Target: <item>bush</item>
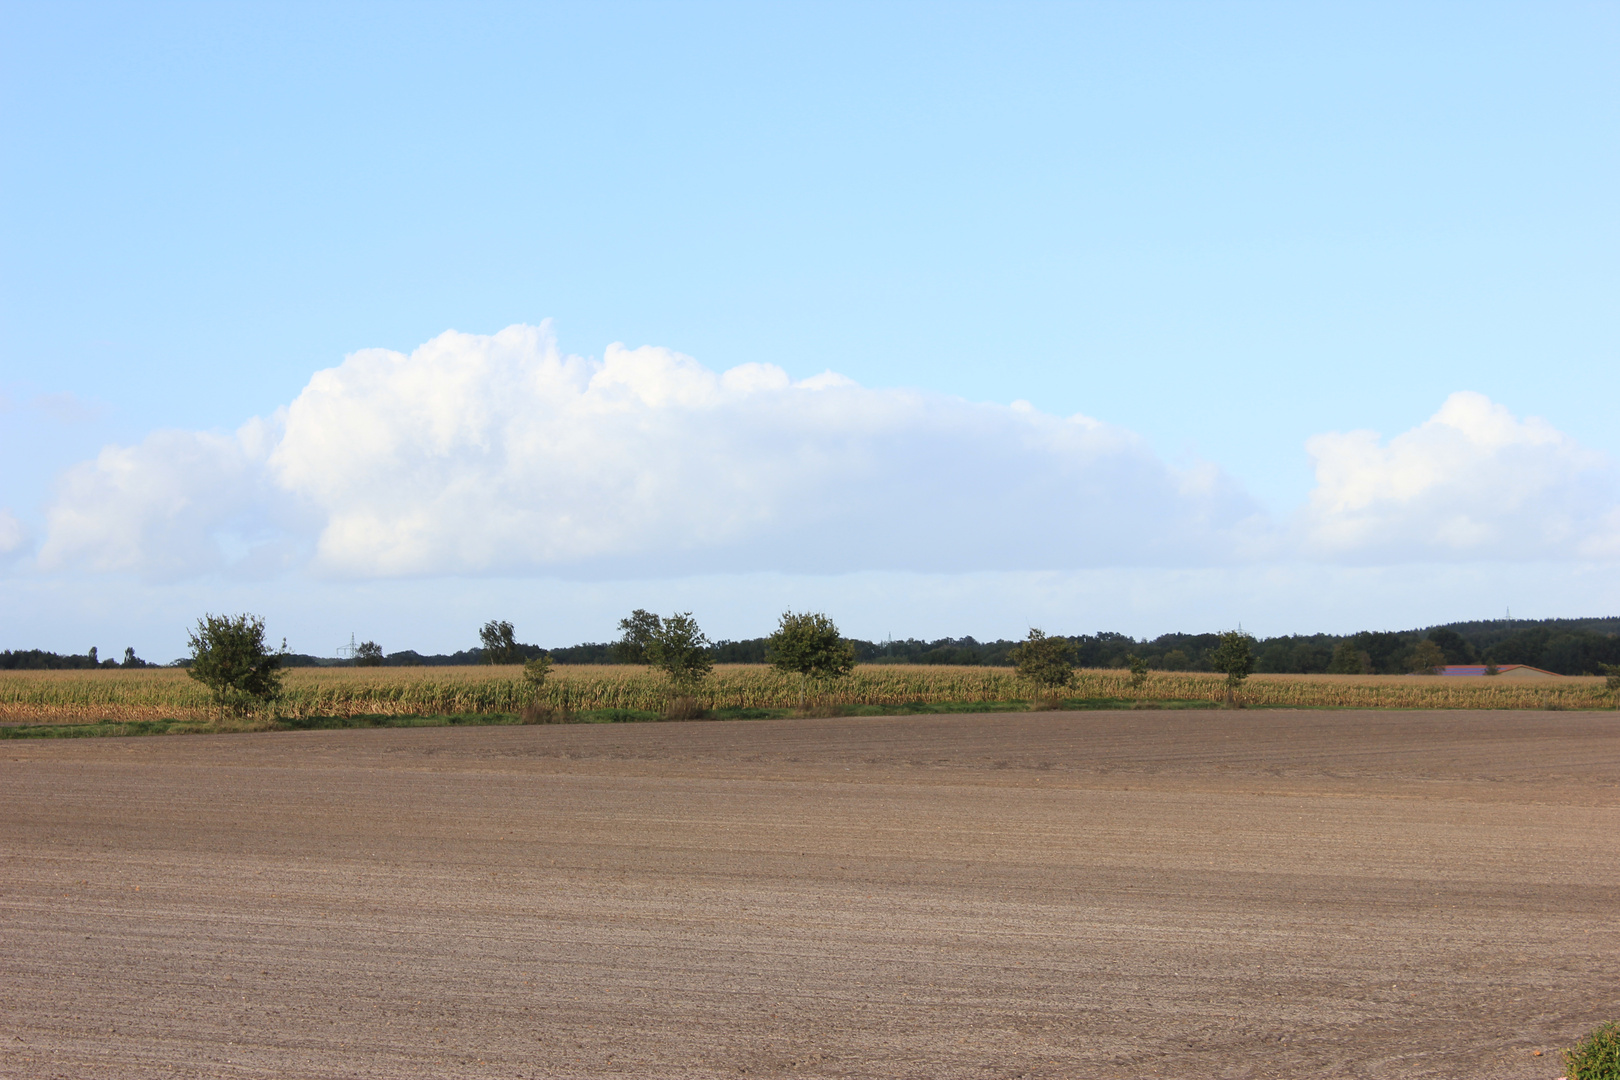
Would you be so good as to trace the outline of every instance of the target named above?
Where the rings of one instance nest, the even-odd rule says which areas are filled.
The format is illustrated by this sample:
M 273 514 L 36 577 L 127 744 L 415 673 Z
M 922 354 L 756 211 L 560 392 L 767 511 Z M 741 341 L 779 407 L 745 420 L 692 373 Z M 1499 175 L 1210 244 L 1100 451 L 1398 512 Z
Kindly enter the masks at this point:
M 524 662 L 523 671 L 525 681 L 536 687 L 543 686 L 549 674 L 552 664 L 550 655 L 543 655 Z
M 187 634 L 191 653 L 188 675 L 213 690 L 216 704 L 244 713 L 250 705 L 269 703 L 281 695 L 281 656 L 285 649 L 273 654 L 265 648 L 264 620 L 256 615 L 214 616 L 210 614 L 200 619 L 195 630 Z
M 1032 681 L 1041 691 L 1053 691 L 1070 685 L 1074 675 L 1072 666 L 1073 644 L 1065 637 L 1048 637 L 1042 630 L 1031 628 L 1025 641 L 1012 650 L 1009 655 L 1015 664 L 1018 675 Z
M 855 663 L 854 649 L 851 643 L 841 638 L 837 627 L 827 616 L 817 613 L 796 614 L 790 611 L 780 617 L 778 629 L 769 637 L 768 656 L 775 670 L 800 675 L 800 709 L 805 708 L 807 687 L 811 678 L 839 678 L 849 674 Z
M 1132 691 L 1140 691 L 1146 683 L 1149 676 L 1149 667 L 1146 660 L 1132 653 L 1127 655 L 1126 660 L 1131 674 L 1129 681 Z
M 1610 1022 L 1595 1030 L 1573 1048 L 1564 1051 L 1563 1057 L 1568 1080 L 1620 1080 L 1620 1022 Z
M 1219 643 L 1209 659 L 1215 671 L 1225 674 L 1229 701 L 1232 694 L 1253 671 L 1254 661 L 1252 648 L 1253 638 L 1241 630 L 1220 633 Z
M 646 646 L 647 661 L 650 666 L 663 671 L 669 676 L 677 697 L 690 695 L 713 670 L 711 644 L 689 612 L 673 614 L 663 621 Z

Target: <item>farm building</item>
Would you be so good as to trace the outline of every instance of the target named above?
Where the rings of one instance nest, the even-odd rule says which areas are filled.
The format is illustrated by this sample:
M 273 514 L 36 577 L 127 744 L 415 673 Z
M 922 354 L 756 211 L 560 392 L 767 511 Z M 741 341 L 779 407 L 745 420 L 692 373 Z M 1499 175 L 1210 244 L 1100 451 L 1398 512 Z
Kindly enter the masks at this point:
M 1527 665 L 1515 664 L 1499 665 L 1497 677 L 1520 679 L 1561 678 L 1557 673 Z M 1448 676 L 1486 676 L 1486 665 L 1475 665 L 1447 665 L 1441 673 Z

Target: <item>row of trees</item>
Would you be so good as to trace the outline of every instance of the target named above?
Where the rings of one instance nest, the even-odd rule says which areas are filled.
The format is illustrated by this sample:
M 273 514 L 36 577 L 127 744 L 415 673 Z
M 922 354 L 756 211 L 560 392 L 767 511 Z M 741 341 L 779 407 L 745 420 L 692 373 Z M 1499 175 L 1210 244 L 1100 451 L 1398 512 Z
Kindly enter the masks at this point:
M 688 611 L 664 616 L 638 608 L 619 622 L 620 638 L 606 647 L 596 659 L 626 664 L 646 665 L 667 675 L 677 693 L 691 693 L 724 657 Z M 835 624 L 824 614 L 785 612 L 775 632 L 763 641 L 762 659 L 781 670 L 800 674 L 803 680 L 842 676 L 852 669 L 857 658 L 852 644 L 841 637 Z M 491 664 L 524 663 L 528 677 L 541 682 L 555 657 L 536 647 L 518 642 L 511 621 L 491 620 L 479 629 L 481 660 Z
M 664 618 L 640 608 L 619 622 L 621 637 L 611 648 L 619 663 L 645 664 L 664 671 L 678 691 L 689 691 L 713 669 L 714 649 L 689 612 Z M 825 614 L 788 612 L 781 615 L 776 631 L 765 640 L 765 659 L 776 669 L 801 675 L 800 705 L 804 704 L 810 681 L 848 675 L 857 661 L 856 643 L 841 637 L 835 624 Z M 1069 638 L 1048 635 L 1033 627 L 1024 641 L 1010 648 L 1006 656 L 1020 674 L 1051 695 L 1073 684 L 1077 659 L 1075 643 Z M 1220 634 L 1210 657 L 1213 669 L 1226 675 L 1229 694 L 1255 669 L 1253 637 L 1239 630 Z M 1151 669 L 1144 658 L 1127 653 L 1126 664 L 1132 672 L 1132 685 L 1141 688 Z M 491 623 L 486 628 L 510 625 Z
M 617 662 L 645 664 L 668 675 L 677 693 L 691 693 L 713 669 L 715 649 L 689 612 L 663 617 L 639 608 L 619 623 L 622 638 L 612 646 Z M 775 669 L 800 675 L 800 706 L 804 705 L 812 679 L 838 678 L 851 672 L 856 661 L 853 645 L 841 636 L 835 624 L 825 614 L 787 612 L 780 617 L 777 629 L 766 641 L 765 658 Z
M 188 634 L 188 676 L 210 687 L 219 706 L 240 711 L 272 702 L 281 694 L 287 643 L 277 650 L 267 648 L 264 619 L 255 615 L 217 616 L 208 614 Z M 621 662 L 645 664 L 666 674 L 676 695 L 691 695 L 713 670 L 712 644 L 690 612 L 661 616 L 639 609 L 620 622 L 621 638 L 614 647 Z M 770 641 L 771 663 L 779 669 L 801 675 L 801 706 L 810 679 L 844 676 L 855 666 L 854 651 L 825 614 L 784 612 Z M 545 683 L 552 661 L 544 652 L 517 642 L 512 622 L 493 619 L 480 629 L 483 659 L 492 664 L 524 663 L 524 678 L 537 685 Z M 381 650 L 368 640 L 355 649 L 356 664 L 381 663 Z
M 1073 684 L 1078 657 L 1074 640 L 1059 636 L 1048 636 L 1041 629 L 1032 628 L 1024 641 L 1010 650 L 1009 657 L 1019 674 L 1052 694 Z M 1212 670 L 1225 674 L 1229 697 L 1254 670 L 1253 638 L 1240 630 L 1221 633 L 1210 656 Z M 1130 669 L 1132 688 L 1140 689 L 1145 684 L 1151 669 L 1147 659 L 1127 652 L 1123 666 Z

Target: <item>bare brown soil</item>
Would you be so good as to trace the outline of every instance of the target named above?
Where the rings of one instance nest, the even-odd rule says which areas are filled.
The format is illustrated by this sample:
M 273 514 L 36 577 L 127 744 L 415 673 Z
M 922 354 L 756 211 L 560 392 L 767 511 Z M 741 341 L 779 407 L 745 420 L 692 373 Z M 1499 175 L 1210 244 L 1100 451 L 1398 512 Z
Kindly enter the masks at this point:
M 1558 1077 L 1557 1049 L 1620 1011 L 1620 716 L 1611 713 L 1143 711 L 600 726 L 447 728 L 0 743 L 0 1075 L 26 1077 L 870 1076 L 875 1077 Z

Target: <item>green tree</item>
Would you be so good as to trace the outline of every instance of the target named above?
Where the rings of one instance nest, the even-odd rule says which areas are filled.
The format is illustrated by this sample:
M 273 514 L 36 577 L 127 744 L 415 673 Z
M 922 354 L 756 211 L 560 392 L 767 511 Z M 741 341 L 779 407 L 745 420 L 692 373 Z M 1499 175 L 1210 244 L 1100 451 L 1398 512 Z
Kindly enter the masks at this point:
M 1358 648 L 1354 638 L 1345 638 L 1335 645 L 1327 670 L 1330 674 L 1364 674 L 1368 666 L 1368 659 Z
M 1009 653 L 1019 676 L 1034 682 L 1042 691 L 1049 691 L 1069 686 L 1073 679 L 1073 646 L 1069 639 L 1059 636 L 1048 637 L 1041 629 L 1031 628 L 1026 639 Z
M 628 664 L 649 664 L 647 648 L 662 629 L 662 621 L 659 616 L 642 609 L 636 609 L 629 617 L 620 620 L 618 625 L 621 632 L 621 639 L 613 645 L 613 656 L 617 662 Z
M 543 686 L 549 674 L 552 664 L 552 659 L 547 653 L 524 662 L 523 671 L 524 677 L 527 682 L 537 687 Z
M 1444 650 L 1434 640 L 1426 639 L 1419 642 L 1412 655 L 1411 673 L 1430 675 L 1438 674 L 1446 665 L 1446 656 Z
M 678 693 L 691 694 L 713 668 L 711 644 L 691 615 L 691 612 L 674 614 L 660 621 L 659 627 L 644 647 L 648 666 L 666 672 Z
M 209 614 L 199 620 L 196 629 L 187 635 L 191 654 L 188 675 L 211 689 L 218 705 L 244 712 L 249 705 L 273 702 L 281 693 L 281 656 L 286 651 L 272 652 L 265 647 L 263 618 L 251 615 L 217 616 Z
M 1253 637 L 1239 629 L 1221 633 L 1216 647 L 1209 656 L 1212 669 L 1226 675 L 1227 690 L 1229 697 L 1254 670 Z
M 1620 691 L 1620 664 L 1600 664 L 1606 677 L 1606 688 L 1611 691 Z
M 1133 690 L 1138 691 L 1144 686 L 1149 676 L 1149 668 L 1146 660 L 1130 652 L 1126 657 L 1127 662 L 1130 672 L 1129 684 Z
M 354 656 L 354 662 L 356 666 L 381 666 L 384 662 L 384 653 L 380 646 L 371 640 L 356 646 Z
M 778 629 L 768 639 L 767 656 L 775 670 L 801 675 L 800 708 L 805 706 L 809 679 L 836 678 L 848 675 L 855 662 L 854 645 L 840 637 L 837 627 L 827 616 L 817 613 L 796 614 L 788 610 L 780 617 Z
M 483 656 L 487 663 L 498 665 L 515 664 L 521 659 L 521 652 L 516 642 L 513 624 L 507 621 L 492 621 L 483 625 L 479 632 Z

